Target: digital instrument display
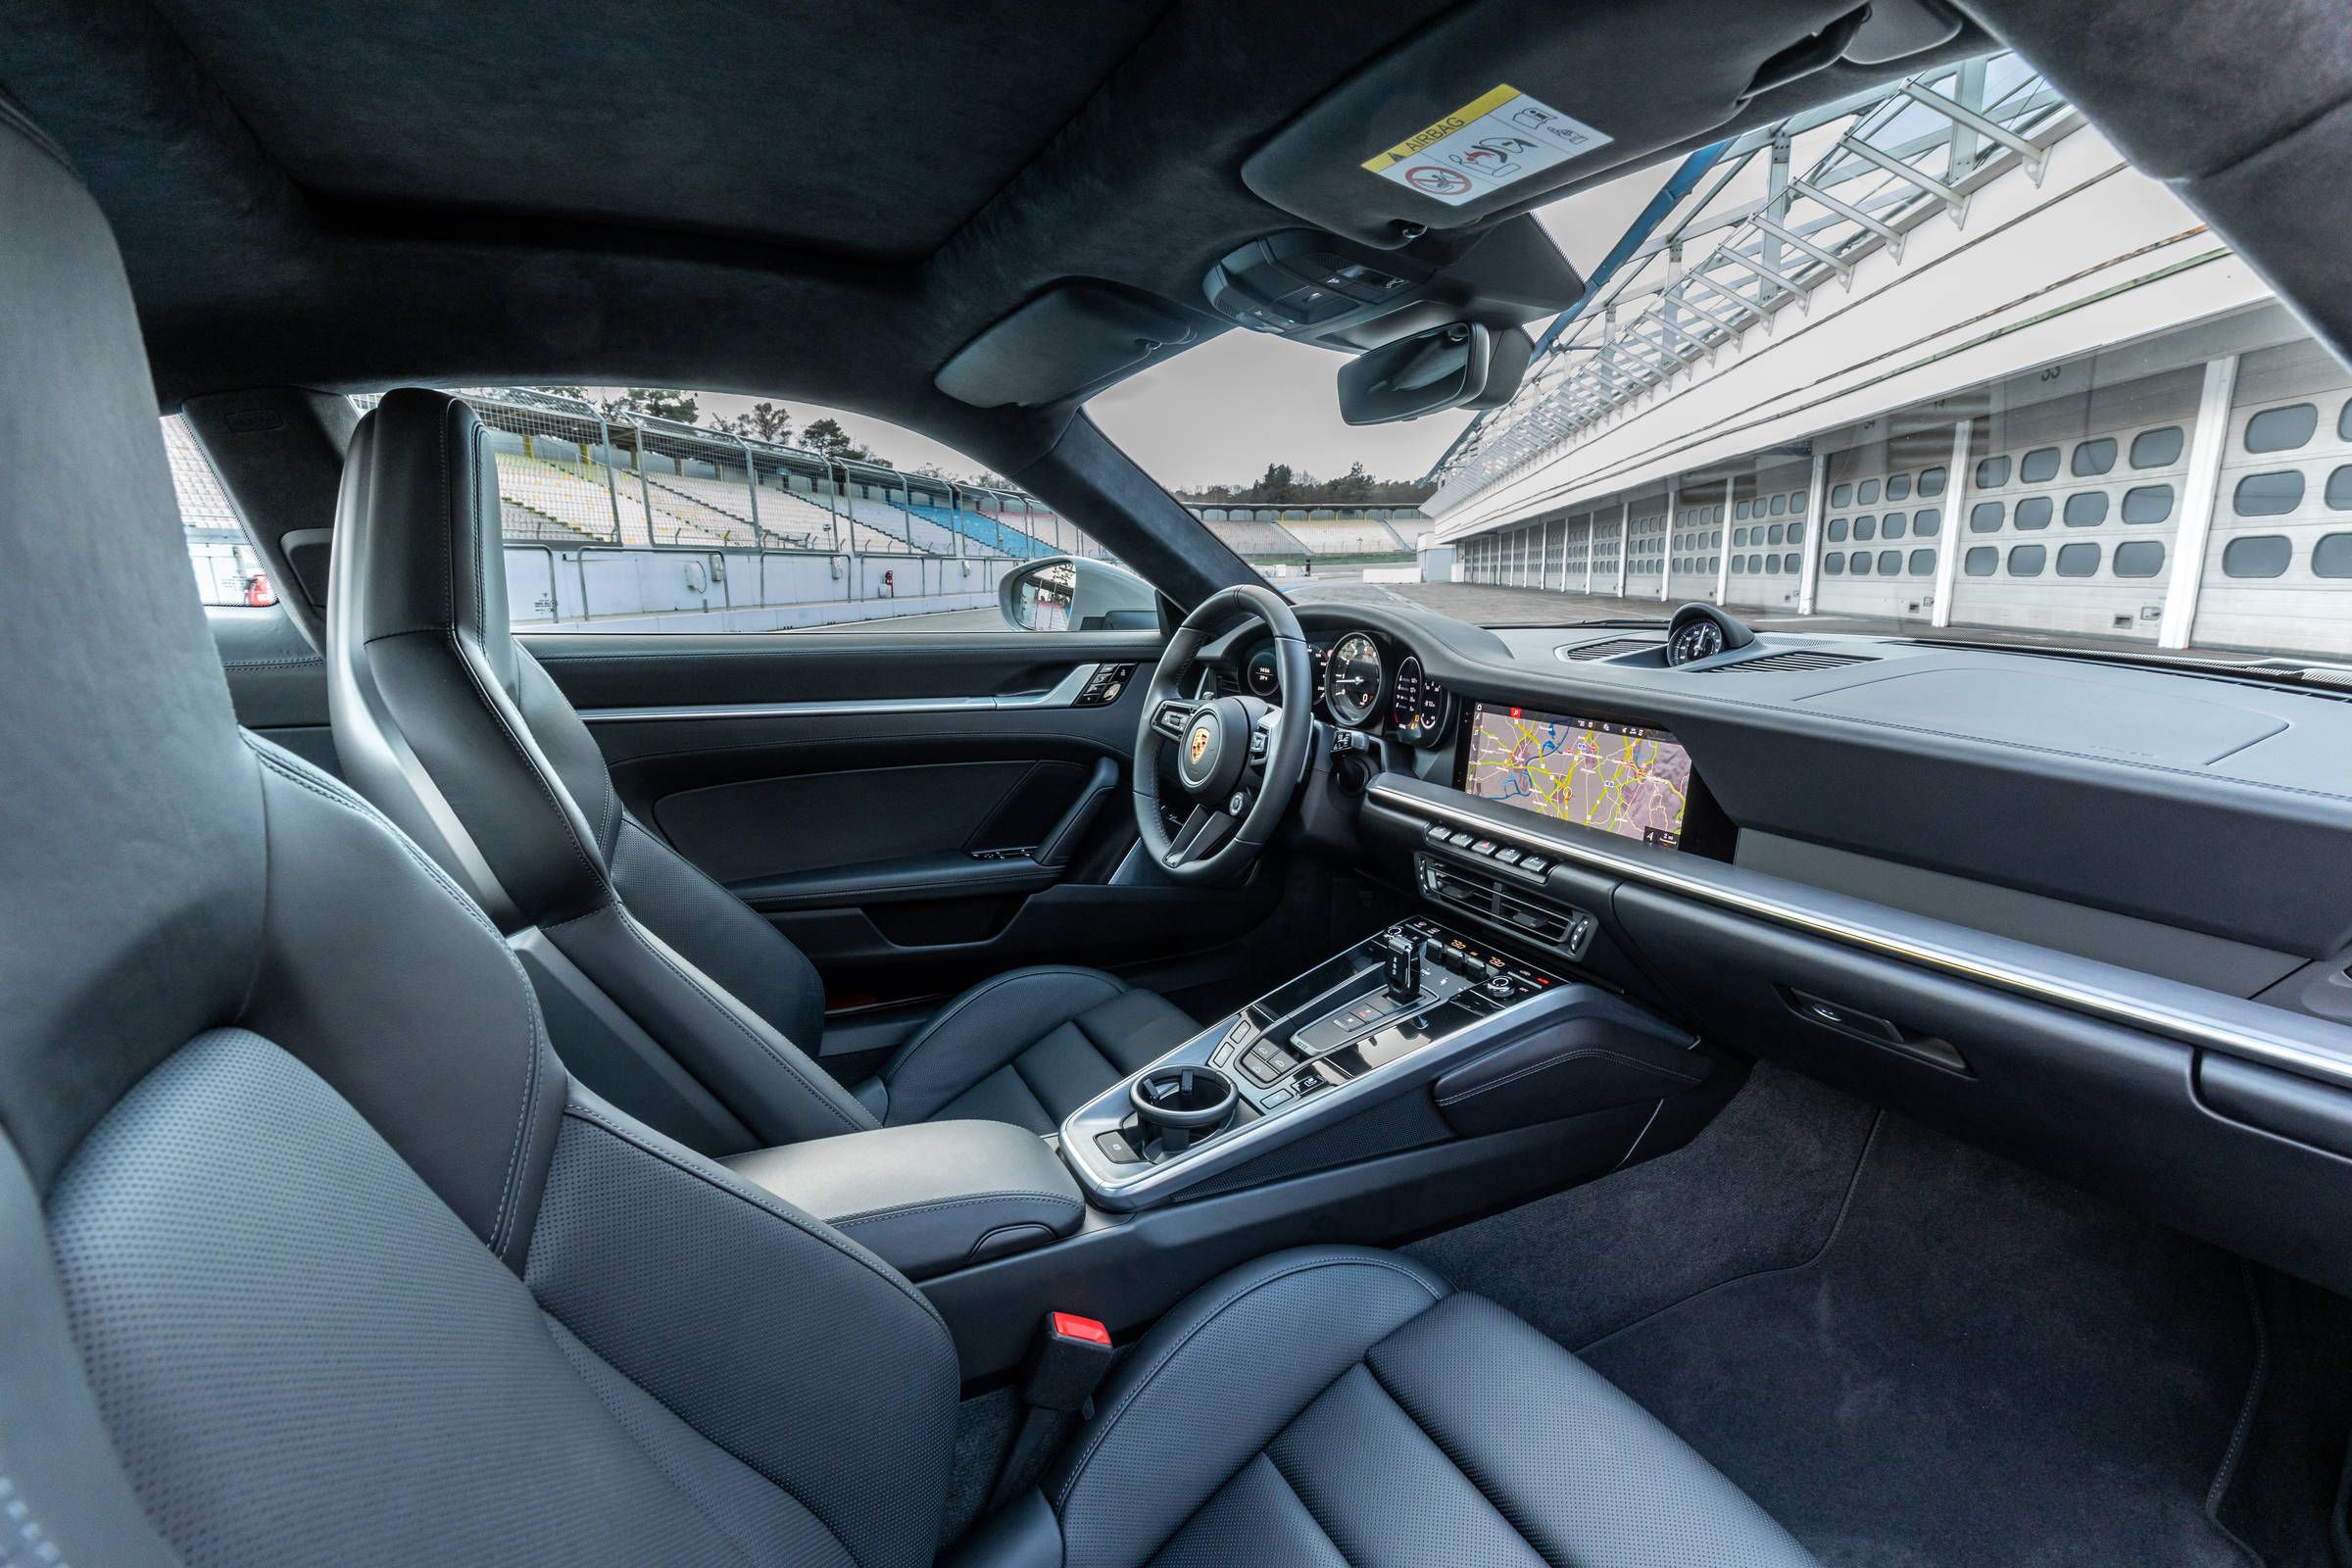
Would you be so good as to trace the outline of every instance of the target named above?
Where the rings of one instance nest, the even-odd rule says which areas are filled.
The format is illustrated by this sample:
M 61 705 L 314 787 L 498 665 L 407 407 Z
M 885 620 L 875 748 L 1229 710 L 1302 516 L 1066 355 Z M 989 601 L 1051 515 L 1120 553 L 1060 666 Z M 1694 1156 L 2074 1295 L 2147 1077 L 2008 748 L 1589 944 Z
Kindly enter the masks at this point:
M 1443 735 L 1447 698 L 1442 688 L 1427 678 L 1419 658 L 1407 655 L 1398 664 L 1396 674 L 1391 716 L 1392 725 L 1409 744 L 1426 745 Z
M 1680 847 L 1693 782 L 1690 753 L 1667 731 L 1480 703 L 1473 707 L 1464 745 L 1461 788 L 1475 797 L 1525 809 L 1558 820 L 1667 848 Z

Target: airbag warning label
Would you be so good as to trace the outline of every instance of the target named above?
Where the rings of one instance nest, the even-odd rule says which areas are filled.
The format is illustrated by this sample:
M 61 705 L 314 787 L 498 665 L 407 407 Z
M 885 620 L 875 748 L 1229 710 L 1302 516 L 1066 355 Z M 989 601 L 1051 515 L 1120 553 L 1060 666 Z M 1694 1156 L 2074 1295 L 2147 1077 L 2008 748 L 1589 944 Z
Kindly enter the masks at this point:
M 1607 145 L 1613 138 L 1506 85 L 1500 85 L 1411 137 L 1363 163 L 1363 169 L 1448 206 L 1462 205 L 1494 194 L 1522 179 Z

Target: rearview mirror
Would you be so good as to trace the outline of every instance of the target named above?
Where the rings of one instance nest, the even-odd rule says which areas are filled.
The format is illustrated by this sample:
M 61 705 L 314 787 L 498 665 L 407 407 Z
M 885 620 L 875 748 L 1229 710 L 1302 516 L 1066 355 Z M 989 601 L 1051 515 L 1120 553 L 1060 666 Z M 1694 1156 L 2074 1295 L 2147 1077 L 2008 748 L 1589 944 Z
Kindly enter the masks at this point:
M 1477 322 L 1456 322 L 1417 333 L 1362 354 L 1341 369 L 1338 380 L 1341 415 L 1346 423 L 1359 425 L 1404 420 L 1454 408 L 1492 408 L 1503 403 L 1515 392 L 1531 358 L 1532 343 L 1516 328 L 1492 329 Z
M 1159 620 L 1156 592 L 1147 582 L 1120 567 L 1087 558 L 1055 557 L 1030 562 L 1007 572 L 999 583 L 1000 610 L 1009 625 L 1024 631 L 1156 629 Z

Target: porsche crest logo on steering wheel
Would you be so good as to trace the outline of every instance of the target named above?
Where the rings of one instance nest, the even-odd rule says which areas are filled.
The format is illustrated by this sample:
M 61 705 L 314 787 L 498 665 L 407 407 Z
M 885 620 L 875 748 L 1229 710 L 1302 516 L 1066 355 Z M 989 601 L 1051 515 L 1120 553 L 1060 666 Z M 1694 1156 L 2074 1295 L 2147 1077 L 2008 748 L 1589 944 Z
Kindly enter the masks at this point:
M 1204 721 L 1193 727 L 1188 739 L 1187 752 L 1188 761 L 1197 765 L 1201 760 L 1209 746 L 1212 736 L 1211 725 Z

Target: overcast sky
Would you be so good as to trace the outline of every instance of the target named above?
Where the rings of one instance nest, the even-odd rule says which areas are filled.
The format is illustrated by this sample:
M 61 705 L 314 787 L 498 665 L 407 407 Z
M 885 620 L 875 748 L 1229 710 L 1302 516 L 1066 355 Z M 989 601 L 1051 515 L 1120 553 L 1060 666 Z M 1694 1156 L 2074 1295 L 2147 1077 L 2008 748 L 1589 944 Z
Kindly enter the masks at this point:
M 1344 356 L 1237 328 L 1102 393 L 1088 408 L 1100 426 L 1163 486 L 1187 490 L 1210 483 L 1246 484 L 1279 462 L 1323 478 L 1341 474 L 1359 460 L 1376 478 L 1417 479 L 1444 452 L 1470 417 L 1457 413 L 1383 426 L 1349 427 L 1339 418 L 1335 383 Z M 1647 169 L 1539 211 L 1537 216 L 1580 271 L 1590 275 L 1675 166 Z M 954 475 L 975 472 L 980 466 L 936 442 L 881 420 L 785 398 L 796 431 L 826 416 L 903 469 L 933 465 Z M 704 392 L 700 397 L 705 416 L 746 412 L 757 399 Z

